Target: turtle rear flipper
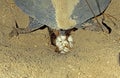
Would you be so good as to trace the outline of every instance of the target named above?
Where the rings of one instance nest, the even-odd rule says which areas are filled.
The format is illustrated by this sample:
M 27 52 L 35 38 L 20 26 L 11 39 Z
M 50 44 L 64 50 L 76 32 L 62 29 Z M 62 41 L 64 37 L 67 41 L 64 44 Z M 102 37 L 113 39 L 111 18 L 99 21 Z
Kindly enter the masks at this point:
M 19 28 L 19 27 L 16 21 L 15 20 L 16 27 L 13 27 L 13 29 L 10 33 L 10 35 L 9 33 L 10 37 L 17 36 L 20 34 L 26 34 L 36 30 L 42 27 L 43 26 L 45 26 L 39 22 L 38 21 L 33 19 L 33 18 L 30 17 L 30 21 L 29 25 L 25 28 Z
M 89 21 L 83 24 L 82 27 L 83 29 L 93 31 L 99 31 L 97 32 L 102 31 L 107 33 L 111 33 L 112 29 L 103 21 L 100 23 L 101 22 L 96 22 L 92 20 L 89 20 Z
M 9 34 L 10 37 L 17 36 L 20 34 L 24 34 L 29 33 L 32 31 L 28 28 L 17 28 L 13 27 L 13 29 Z

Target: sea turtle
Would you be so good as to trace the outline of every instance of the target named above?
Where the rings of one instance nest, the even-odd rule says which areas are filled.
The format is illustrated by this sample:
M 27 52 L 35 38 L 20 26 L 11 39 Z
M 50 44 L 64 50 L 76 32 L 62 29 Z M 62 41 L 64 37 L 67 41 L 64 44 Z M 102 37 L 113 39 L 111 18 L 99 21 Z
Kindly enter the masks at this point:
M 27 33 L 35 30 L 40 28 L 44 26 L 48 27 L 48 29 L 50 33 L 51 43 L 57 47 L 57 51 L 61 53 L 65 53 L 70 51 L 70 50 L 73 46 L 73 40 L 70 34 L 70 32 L 76 29 L 77 28 L 84 28 L 84 24 L 91 21 L 92 19 L 93 18 L 97 16 L 102 14 L 106 9 L 111 1 L 112 0 L 14 0 L 16 5 L 20 8 L 22 9 L 22 11 L 29 15 L 30 19 L 30 22 L 28 27 L 24 28 L 15 28 L 15 30 L 10 33 L 17 32 L 18 34 L 23 33 Z

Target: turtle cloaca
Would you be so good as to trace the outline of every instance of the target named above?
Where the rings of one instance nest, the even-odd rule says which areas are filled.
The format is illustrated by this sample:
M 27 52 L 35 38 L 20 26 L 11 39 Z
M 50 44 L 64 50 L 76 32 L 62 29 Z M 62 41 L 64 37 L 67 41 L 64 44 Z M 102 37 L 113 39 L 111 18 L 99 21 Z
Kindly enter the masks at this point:
M 91 23 L 92 19 L 95 18 L 100 15 L 104 13 L 104 12 L 107 8 L 111 1 L 112 0 L 14 0 L 16 5 L 24 12 L 30 17 L 30 21 L 29 25 L 25 28 L 17 28 L 19 27 L 13 29 L 12 33 L 15 32 L 18 34 L 24 33 L 28 33 L 40 28 L 44 27 L 44 26 L 48 27 L 48 29 L 50 33 L 51 42 L 55 47 L 56 45 L 56 51 L 61 53 L 65 53 L 70 51 L 70 50 L 73 46 L 73 40 L 70 34 L 71 34 L 70 32 L 77 29 L 82 28 L 84 28 L 85 23 Z M 102 25 L 101 28 L 103 27 Z M 17 26 L 17 23 L 16 24 Z

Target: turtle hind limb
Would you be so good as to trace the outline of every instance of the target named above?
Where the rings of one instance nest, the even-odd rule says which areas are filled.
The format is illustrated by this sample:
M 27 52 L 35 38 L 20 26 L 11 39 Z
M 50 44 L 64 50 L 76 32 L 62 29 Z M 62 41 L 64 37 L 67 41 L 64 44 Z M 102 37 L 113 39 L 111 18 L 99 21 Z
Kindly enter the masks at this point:
M 32 32 L 28 27 L 26 28 L 19 28 L 17 22 L 15 20 L 16 27 L 13 27 L 13 29 L 9 34 L 10 37 L 17 36 L 20 34 L 24 34 Z

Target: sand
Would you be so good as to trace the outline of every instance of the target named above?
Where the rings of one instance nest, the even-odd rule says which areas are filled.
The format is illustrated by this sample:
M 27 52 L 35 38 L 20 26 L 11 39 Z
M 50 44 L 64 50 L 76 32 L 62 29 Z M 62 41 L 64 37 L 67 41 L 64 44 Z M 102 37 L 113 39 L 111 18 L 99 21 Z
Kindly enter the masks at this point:
M 18 23 L 19 27 L 25 27 L 27 26 L 29 22 L 28 20 L 28 16 L 22 12 L 19 8 L 15 6 L 13 0 L 0 0 L 0 78 L 120 78 L 120 69 L 118 57 L 120 50 L 120 9 L 120 0 L 112 0 L 112 1 L 109 7 L 106 11 L 105 13 L 108 14 L 112 15 L 114 17 L 106 17 L 106 21 L 105 21 L 112 29 L 112 30 L 111 34 L 107 34 L 107 33 L 84 30 L 80 29 L 72 33 L 72 35 L 74 39 L 74 47 L 70 53 L 64 54 L 59 54 L 54 52 L 54 47 L 50 45 L 49 35 L 47 29 L 39 30 L 36 31 L 28 34 L 20 34 L 19 36 L 10 38 L 9 34 L 14 26 L 15 28 L 15 19 Z M 9 8 L 11 7 L 12 9 Z

